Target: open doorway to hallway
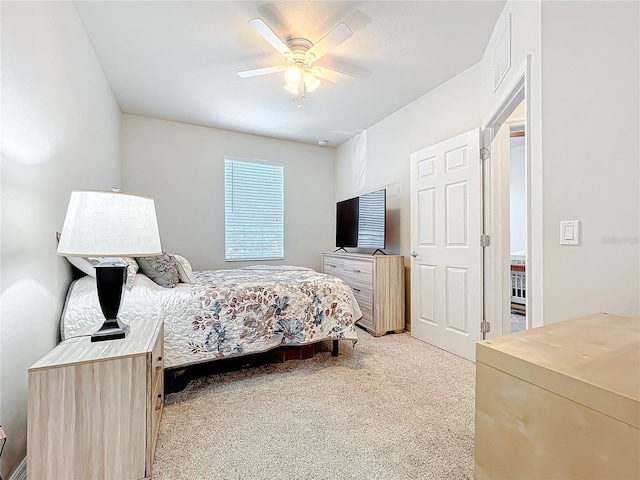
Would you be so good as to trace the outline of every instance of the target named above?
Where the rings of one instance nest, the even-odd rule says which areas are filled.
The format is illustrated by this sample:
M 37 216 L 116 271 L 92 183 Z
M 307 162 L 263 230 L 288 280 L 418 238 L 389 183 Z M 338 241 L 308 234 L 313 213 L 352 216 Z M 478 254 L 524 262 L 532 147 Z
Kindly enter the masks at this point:
M 502 333 L 513 333 L 526 330 L 528 325 L 526 307 L 527 287 L 526 282 L 527 248 L 527 206 L 525 136 L 525 103 L 523 100 L 505 123 L 509 126 L 510 131 L 509 160 L 509 238 L 510 268 L 510 330 Z
M 527 137 L 530 121 L 527 109 L 527 99 L 530 59 L 528 56 L 482 122 L 483 142 L 485 149 L 483 167 L 483 276 L 484 317 L 489 324 L 483 331 L 483 338 L 494 337 L 526 330 L 530 325 L 531 314 L 530 310 L 531 290 L 528 286 L 531 274 L 529 258 L 531 243 L 529 234 L 530 226 L 529 150 L 530 144 Z

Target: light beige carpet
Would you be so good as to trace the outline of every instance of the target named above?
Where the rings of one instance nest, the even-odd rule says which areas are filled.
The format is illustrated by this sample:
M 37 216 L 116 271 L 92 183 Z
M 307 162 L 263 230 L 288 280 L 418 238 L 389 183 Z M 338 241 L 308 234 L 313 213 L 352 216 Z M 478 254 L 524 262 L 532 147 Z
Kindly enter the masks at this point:
M 157 445 L 153 477 L 159 479 L 463 479 L 473 478 L 474 403 L 475 364 L 414 339 L 407 333 L 375 338 L 358 328 L 359 341 L 353 349 L 348 342 L 340 342 L 340 356 L 332 357 L 329 351 L 317 353 L 313 359 L 291 361 L 192 380 L 184 391 L 167 396 Z

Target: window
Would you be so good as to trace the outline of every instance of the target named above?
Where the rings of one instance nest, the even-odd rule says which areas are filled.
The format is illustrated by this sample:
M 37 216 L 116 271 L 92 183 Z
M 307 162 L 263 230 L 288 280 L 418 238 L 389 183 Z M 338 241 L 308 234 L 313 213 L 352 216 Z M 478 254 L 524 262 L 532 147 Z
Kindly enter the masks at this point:
M 284 216 L 283 183 L 283 164 L 257 160 L 248 160 L 225 156 L 225 260 L 230 261 L 278 259 L 284 259 Z

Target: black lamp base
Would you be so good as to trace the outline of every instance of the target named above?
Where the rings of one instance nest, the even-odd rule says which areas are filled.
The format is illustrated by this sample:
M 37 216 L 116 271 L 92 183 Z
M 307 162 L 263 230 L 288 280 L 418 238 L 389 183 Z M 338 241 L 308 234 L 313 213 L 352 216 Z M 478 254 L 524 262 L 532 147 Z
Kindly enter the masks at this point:
M 91 336 L 91 342 L 105 341 L 116 339 L 125 338 L 129 330 L 129 325 L 122 323 L 117 317 L 118 311 L 122 300 L 123 288 L 126 278 L 127 265 L 118 258 L 104 258 L 96 267 L 96 273 L 97 291 L 101 309 L 106 319 L 101 328 Z
M 111 340 L 125 338 L 129 331 L 129 325 L 123 323 L 118 320 L 107 320 L 98 331 L 91 335 L 91 342 L 95 342 Z

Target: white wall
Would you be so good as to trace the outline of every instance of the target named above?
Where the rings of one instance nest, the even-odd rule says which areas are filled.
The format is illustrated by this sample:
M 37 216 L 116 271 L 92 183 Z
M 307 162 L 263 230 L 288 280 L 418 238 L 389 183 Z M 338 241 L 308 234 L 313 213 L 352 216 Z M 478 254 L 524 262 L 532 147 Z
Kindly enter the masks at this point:
M 498 24 L 508 15 L 511 19 L 511 67 L 496 92 L 493 87 L 493 36 L 481 61 L 462 73 L 371 127 L 361 134 L 338 147 L 336 157 L 336 198 L 340 199 L 377 188 L 390 185 L 397 196 L 388 200 L 388 207 L 398 219 L 398 240 L 386 251 L 405 255 L 405 267 L 409 269 L 410 236 L 409 155 L 420 149 L 480 126 L 484 117 L 499 100 L 520 66 L 529 55 L 533 73 L 529 87 L 533 97 L 527 105 L 531 120 L 528 130 L 537 133 L 531 144 L 531 160 L 537 162 L 531 172 L 532 183 L 541 190 L 540 133 L 541 112 L 540 97 L 540 1 L 508 1 Z M 542 252 L 541 242 L 532 241 L 540 267 L 535 270 L 537 285 L 542 283 Z M 542 199 L 532 206 L 533 219 L 541 225 Z M 541 227 L 534 227 L 533 231 L 541 238 Z M 407 271 L 407 298 L 410 293 L 409 276 Z M 411 318 L 407 299 L 407 322 Z M 537 309 L 542 312 L 541 304 Z
M 531 276 L 528 292 L 531 307 L 528 313 L 534 327 L 600 311 L 638 316 L 639 270 L 638 225 L 640 203 L 638 195 L 639 184 L 638 105 L 639 15 L 638 2 L 585 1 L 510 1 L 506 4 L 498 25 L 507 15 L 511 15 L 511 69 L 495 93 L 492 85 L 493 35 L 483 59 L 483 108 L 485 112 L 498 102 L 519 66 L 530 55 L 531 74 L 527 102 L 527 141 L 529 145 L 530 219 L 530 247 L 527 267 Z M 583 222 L 583 244 L 578 247 L 560 247 L 559 242 L 559 221 L 577 219 Z
M 548 323 L 600 311 L 636 316 L 640 315 L 639 252 L 640 185 L 639 180 L 640 148 L 638 138 L 640 130 L 639 112 L 640 8 L 639 2 L 542 2 L 543 165 L 544 247 L 544 319 Z M 559 245 L 559 224 L 560 220 L 581 220 L 581 246 L 570 247 Z
M 336 199 L 339 200 L 387 186 L 387 210 L 398 230 L 388 240 L 387 253 L 408 255 L 410 251 L 409 221 L 410 189 L 409 180 L 409 155 L 415 151 L 453 136 L 478 127 L 480 122 L 479 82 L 480 69 L 476 66 L 463 72 L 451 80 L 394 113 L 338 147 L 336 154 Z
M 59 317 L 71 274 L 71 267 L 65 259 L 57 257 L 55 232 L 61 229 L 70 192 L 74 188 L 108 188 L 119 180 L 119 142 L 120 112 L 87 37 L 71 2 L 18 2 L 2 1 L 1 6 L 2 77 L 1 92 L 2 161 L 1 168 L 1 216 L 0 401 L 0 422 L 9 436 L 2 457 L 1 474 L 7 479 L 26 454 L 27 368 L 57 343 Z
M 528 270 L 531 276 L 529 287 L 532 296 L 529 313 L 533 327 L 599 311 L 638 316 L 639 271 L 638 222 L 640 218 L 638 120 L 639 3 L 635 2 L 549 2 L 512 0 L 507 2 L 497 25 L 509 16 L 511 20 L 511 68 L 497 90 L 493 88 L 493 44 L 498 30 L 492 36 L 482 60 L 477 65 L 385 119 L 337 149 L 336 194 L 338 198 L 390 184 L 398 184 L 398 197 L 394 205 L 400 209 L 400 239 L 398 251 L 407 255 L 409 248 L 408 153 L 477 126 L 500 100 L 522 64 L 528 61 L 531 70 L 527 85 L 527 136 L 529 149 L 530 215 Z M 578 219 L 583 221 L 583 241 L 580 247 L 560 247 L 559 242 L 559 220 Z
M 189 259 L 196 270 L 234 268 L 248 264 L 243 262 L 224 262 L 224 155 L 284 162 L 285 191 L 285 260 L 270 263 L 299 265 L 321 270 L 321 253 L 335 247 L 334 149 L 209 128 L 130 115 L 122 115 L 123 190 L 152 196 L 155 200 L 163 248 L 165 251 L 182 255 Z
M 406 309 L 406 326 L 410 329 L 410 217 L 409 155 L 417 150 L 478 127 L 480 123 L 480 97 L 478 88 L 481 70 L 478 66 L 474 66 L 376 124 L 338 147 L 336 154 L 336 199 L 339 200 L 387 186 L 387 253 L 405 255 Z
M 525 171 L 525 158 L 524 137 L 515 137 L 511 139 L 510 158 L 510 251 L 526 251 L 526 194 Z

